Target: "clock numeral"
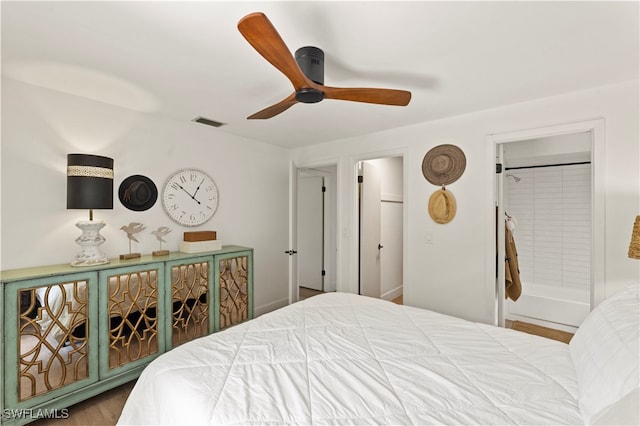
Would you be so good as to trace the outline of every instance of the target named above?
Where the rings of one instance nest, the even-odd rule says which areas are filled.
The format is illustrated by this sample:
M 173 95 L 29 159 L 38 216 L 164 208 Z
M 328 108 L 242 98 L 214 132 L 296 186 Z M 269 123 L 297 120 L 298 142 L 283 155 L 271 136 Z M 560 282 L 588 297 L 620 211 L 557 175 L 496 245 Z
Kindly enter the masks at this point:
M 181 183 L 183 184 L 186 183 L 186 179 L 185 176 L 180 176 L 180 178 L 179 178 Z

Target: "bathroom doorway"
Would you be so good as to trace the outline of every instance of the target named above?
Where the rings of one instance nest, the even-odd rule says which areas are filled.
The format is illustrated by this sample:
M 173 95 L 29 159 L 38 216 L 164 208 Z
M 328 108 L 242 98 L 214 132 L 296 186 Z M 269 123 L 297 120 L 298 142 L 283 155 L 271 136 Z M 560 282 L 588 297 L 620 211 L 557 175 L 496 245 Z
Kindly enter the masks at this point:
M 604 256 L 603 249 L 604 235 L 598 223 L 604 218 L 603 199 L 599 190 L 603 177 L 598 173 L 601 163 L 598 156 L 603 144 L 603 124 L 598 120 L 591 122 L 570 124 L 550 129 L 541 129 L 504 137 L 504 141 L 496 142 L 497 173 L 495 183 L 497 211 L 496 225 L 497 259 L 506 259 L 497 263 L 497 308 L 498 324 L 504 325 L 505 320 L 517 320 L 571 332 L 575 331 L 601 296 L 603 281 L 596 278 L 603 275 Z M 507 263 L 505 245 L 514 242 L 517 252 L 518 272 L 523 292 L 514 300 L 505 297 L 505 276 Z M 512 230 L 513 240 L 505 244 L 506 229 Z

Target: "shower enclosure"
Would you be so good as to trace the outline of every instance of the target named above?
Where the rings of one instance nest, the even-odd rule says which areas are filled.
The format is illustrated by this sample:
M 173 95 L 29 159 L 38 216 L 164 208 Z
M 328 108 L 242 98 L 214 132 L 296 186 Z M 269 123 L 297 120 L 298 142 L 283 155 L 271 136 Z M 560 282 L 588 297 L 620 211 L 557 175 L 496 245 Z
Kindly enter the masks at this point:
M 517 249 L 522 291 L 521 297 L 517 301 L 507 300 L 504 307 L 505 319 L 526 321 L 559 328 L 577 327 L 590 311 L 592 273 L 592 192 L 591 135 L 587 132 L 534 139 L 505 144 L 503 155 L 505 171 L 503 185 L 503 204 L 505 213 L 510 216 L 515 227 L 513 233 Z

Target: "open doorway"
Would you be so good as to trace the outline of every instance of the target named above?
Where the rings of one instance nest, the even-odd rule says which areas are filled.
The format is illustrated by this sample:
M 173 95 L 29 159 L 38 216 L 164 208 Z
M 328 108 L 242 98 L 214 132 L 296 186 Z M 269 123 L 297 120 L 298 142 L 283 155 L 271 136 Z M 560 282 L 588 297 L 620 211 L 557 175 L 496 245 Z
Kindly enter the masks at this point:
M 404 212 L 403 175 L 403 157 L 397 156 L 357 162 L 358 226 L 358 293 L 364 295 L 402 303 L 403 291 L 403 220 Z
M 602 295 L 603 249 L 604 235 L 599 225 L 604 216 L 602 192 L 601 156 L 604 140 L 602 123 L 598 120 L 591 122 L 575 123 L 496 137 L 496 157 L 498 173 L 495 186 L 497 211 L 496 228 L 497 260 L 504 258 L 505 262 L 497 262 L 497 308 L 498 324 L 504 326 L 506 321 L 521 321 L 565 331 L 574 332 Z M 521 293 L 514 298 L 511 291 L 505 292 L 505 276 L 512 282 L 517 281 L 510 275 L 515 272 L 521 283 Z M 517 266 L 509 258 L 517 251 Z
M 336 206 L 337 178 L 337 165 L 328 166 L 298 169 L 296 202 L 297 206 L 296 245 L 296 256 L 295 260 L 297 264 L 296 291 L 296 301 L 326 292 L 336 291 L 336 230 L 337 210 Z

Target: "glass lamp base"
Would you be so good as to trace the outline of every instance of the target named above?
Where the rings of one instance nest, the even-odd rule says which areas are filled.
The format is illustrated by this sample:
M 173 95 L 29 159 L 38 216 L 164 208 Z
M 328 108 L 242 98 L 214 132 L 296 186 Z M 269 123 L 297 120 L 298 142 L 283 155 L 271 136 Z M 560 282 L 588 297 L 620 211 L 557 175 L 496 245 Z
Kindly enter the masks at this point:
M 101 221 L 79 221 L 76 225 L 83 233 L 74 241 L 82 247 L 82 251 L 78 253 L 71 263 L 71 266 L 89 266 L 109 263 L 109 260 L 105 254 L 101 252 L 99 246 L 107 240 L 100 234 L 100 229 L 104 227 L 105 223 Z

